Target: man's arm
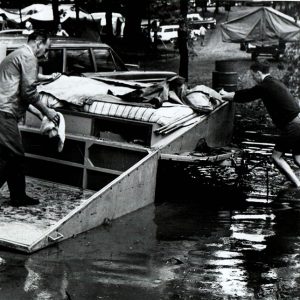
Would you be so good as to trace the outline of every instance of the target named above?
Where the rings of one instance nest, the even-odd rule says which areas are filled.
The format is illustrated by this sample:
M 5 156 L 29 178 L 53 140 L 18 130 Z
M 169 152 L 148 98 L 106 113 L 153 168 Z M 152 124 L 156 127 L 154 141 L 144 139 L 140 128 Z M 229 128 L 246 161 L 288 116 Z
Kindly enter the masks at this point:
M 32 105 L 29 105 L 28 110 L 30 112 L 40 119 L 41 121 L 43 118 L 43 114 L 36 108 Z
M 49 75 L 45 75 L 41 73 L 38 73 L 37 77 L 38 81 L 43 81 L 47 80 L 54 79 L 60 75 L 62 73 L 60 73 L 56 72 L 58 73 L 53 73 Z
M 59 121 L 60 119 L 58 113 L 53 109 L 47 107 L 42 101 L 38 100 L 38 101 L 31 104 L 43 114 L 41 115 L 44 115 L 57 126 L 59 125 Z
M 233 101 L 239 103 L 244 103 L 253 101 L 261 98 L 263 91 L 261 86 L 259 85 L 254 86 L 254 87 L 246 89 L 238 90 L 235 92 L 227 92 L 223 90 L 223 89 L 219 92 L 224 100 Z
M 20 63 L 21 71 L 21 96 L 23 100 L 32 105 L 39 110 L 42 114 L 47 116 L 49 120 L 53 122 L 57 126 L 59 123 L 59 116 L 55 110 L 49 108 L 40 100 L 38 92 L 36 88 L 37 74 L 37 60 L 33 57 L 23 56 L 25 57 L 21 57 Z

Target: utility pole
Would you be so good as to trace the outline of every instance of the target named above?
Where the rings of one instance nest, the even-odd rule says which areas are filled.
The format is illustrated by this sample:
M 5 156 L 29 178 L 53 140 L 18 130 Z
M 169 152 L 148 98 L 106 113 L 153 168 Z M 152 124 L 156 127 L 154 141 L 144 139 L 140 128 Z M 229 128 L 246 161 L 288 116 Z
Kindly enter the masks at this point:
M 186 82 L 188 81 L 188 66 L 189 62 L 188 47 L 188 43 L 189 33 L 187 23 L 188 4 L 190 2 L 187 0 L 180 0 L 180 5 L 181 17 L 182 17 L 179 23 L 178 36 L 178 46 L 180 57 L 179 75 L 185 78 Z

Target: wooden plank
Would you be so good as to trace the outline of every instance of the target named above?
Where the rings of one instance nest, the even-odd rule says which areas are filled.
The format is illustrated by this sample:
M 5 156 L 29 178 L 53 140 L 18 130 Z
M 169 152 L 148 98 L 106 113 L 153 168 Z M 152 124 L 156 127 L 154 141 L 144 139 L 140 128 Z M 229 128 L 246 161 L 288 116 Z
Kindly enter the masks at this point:
M 82 164 L 71 162 L 54 158 L 47 157 L 39 155 L 32 154 L 28 153 L 26 153 L 25 156 L 28 157 L 36 159 L 40 159 L 46 161 L 57 163 L 65 165 L 77 167 L 82 168 L 83 166 Z
M 159 152 L 155 151 L 147 156 L 95 194 L 80 206 L 74 210 L 61 220 L 55 225 L 39 239 L 31 245 L 29 251 L 33 252 L 58 241 L 49 241 L 49 237 L 57 232 L 63 235 L 62 240 L 66 239 L 100 225 L 107 219 L 112 220 L 143 207 L 153 202 L 155 197 L 156 177 Z
M 96 139 L 95 137 L 77 134 L 74 134 L 66 133 L 66 139 L 70 139 L 80 141 L 86 142 L 89 141 L 93 143 L 94 144 L 98 144 L 105 145 L 117 148 L 145 152 L 149 151 L 149 148 L 141 145 L 135 144 L 121 143 L 121 142 Z M 19 125 L 20 130 L 22 131 L 34 133 L 41 135 L 39 128 L 30 127 L 22 125 Z

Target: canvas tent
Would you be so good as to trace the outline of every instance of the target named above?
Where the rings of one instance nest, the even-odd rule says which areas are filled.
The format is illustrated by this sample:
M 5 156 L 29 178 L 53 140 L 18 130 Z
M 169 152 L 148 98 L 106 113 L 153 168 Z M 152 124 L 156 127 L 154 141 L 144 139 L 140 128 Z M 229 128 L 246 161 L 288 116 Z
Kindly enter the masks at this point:
M 34 21 L 47 22 L 52 22 L 54 19 L 52 7 L 52 5 L 44 5 L 44 7 L 36 12 L 30 15 L 30 19 Z M 76 13 L 74 5 L 60 5 L 59 7 L 60 17 L 60 21 L 61 23 L 65 22 L 68 18 L 75 19 L 76 19 Z M 82 19 L 86 18 L 87 19 L 91 19 L 90 15 L 80 10 L 79 13 L 79 18 Z
M 16 13 L 10 12 L 6 10 L 0 8 L 0 12 L 1 18 L 0 17 L 1 22 L 3 19 L 2 15 L 5 15 L 7 20 L 12 22 L 19 23 L 25 22 L 29 17 L 25 15 L 23 17 L 22 15 L 22 20 L 19 13 Z
M 249 42 L 254 43 L 258 46 L 268 46 L 278 44 L 278 40 L 289 42 L 300 41 L 300 27 L 293 18 L 270 7 L 259 7 L 247 12 L 240 16 L 232 19 L 222 24 L 221 25 L 222 38 L 223 42 L 230 42 L 234 43 Z

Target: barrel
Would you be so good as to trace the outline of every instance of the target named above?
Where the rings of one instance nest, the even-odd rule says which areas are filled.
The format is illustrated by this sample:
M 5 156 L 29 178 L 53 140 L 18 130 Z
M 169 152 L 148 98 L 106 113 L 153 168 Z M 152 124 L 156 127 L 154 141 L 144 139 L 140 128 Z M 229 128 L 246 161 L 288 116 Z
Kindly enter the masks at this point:
M 223 72 L 213 71 L 212 74 L 212 88 L 218 91 L 222 89 L 229 92 L 236 91 L 237 87 L 238 74 L 235 72 Z
M 238 75 L 236 71 L 235 73 L 236 67 L 235 63 L 239 62 L 238 61 L 230 60 L 220 60 L 215 62 L 215 71 L 212 72 L 212 88 L 218 91 L 222 89 L 223 89 L 230 92 L 238 90 L 237 89 Z

